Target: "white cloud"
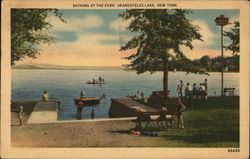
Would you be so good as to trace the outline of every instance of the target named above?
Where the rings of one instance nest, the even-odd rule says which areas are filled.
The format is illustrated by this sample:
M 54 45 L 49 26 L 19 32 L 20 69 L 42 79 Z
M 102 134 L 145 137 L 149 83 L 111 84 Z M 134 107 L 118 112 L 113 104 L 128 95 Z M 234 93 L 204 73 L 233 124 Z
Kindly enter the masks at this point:
M 234 26 L 234 22 L 236 21 L 240 21 L 239 17 L 232 17 L 234 18 L 229 18 L 229 24 L 224 26 L 224 31 L 231 31 L 231 28 L 235 27 Z
M 73 43 L 63 42 L 60 41 L 55 44 L 43 48 L 43 52 L 40 54 L 39 58 L 32 60 L 34 64 L 35 63 L 42 63 L 47 64 L 51 63 L 59 65 L 74 65 L 97 66 L 119 66 L 127 61 L 120 58 L 128 55 L 130 50 L 126 52 L 120 52 L 119 49 L 120 48 L 119 44 L 111 44 L 107 45 L 100 43 L 100 40 L 116 40 L 119 38 L 117 35 L 103 34 L 80 34 L 79 39 Z M 18 63 L 26 63 L 30 61 L 30 59 L 26 59 Z
M 110 28 L 115 30 L 119 32 L 123 32 L 126 31 L 127 27 L 128 27 L 132 20 L 132 19 L 125 21 L 121 19 L 116 19 L 118 20 L 114 20 L 110 25 Z
M 209 28 L 207 23 L 204 21 L 200 20 L 197 20 L 193 21 L 194 26 L 195 25 L 198 25 L 200 28 L 199 32 L 200 32 L 203 37 L 201 38 L 205 41 L 204 42 L 197 40 L 194 41 L 193 44 L 194 47 L 205 47 L 210 45 L 213 44 L 213 41 L 216 36 Z
M 95 28 L 99 27 L 103 24 L 103 20 L 98 16 L 94 15 L 90 15 L 82 18 L 69 18 L 71 19 L 66 18 L 64 19 L 68 22 L 66 23 L 61 22 L 58 18 L 53 16 L 53 17 L 48 18 L 48 22 L 49 20 L 53 26 L 54 25 L 53 29 L 51 30 L 56 31 L 80 31 L 85 28 Z
M 216 50 L 204 48 L 195 48 L 191 50 L 189 48 L 185 47 L 181 47 L 182 52 L 183 51 L 186 56 L 187 57 L 191 59 L 198 59 L 206 55 L 209 56 L 211 57 L 209 58 L 215 58 L 213 57 L 221 56 L 221 50 Z M 232 52 L 227 50 L 224 50 L 224 56 L 232 56 Z

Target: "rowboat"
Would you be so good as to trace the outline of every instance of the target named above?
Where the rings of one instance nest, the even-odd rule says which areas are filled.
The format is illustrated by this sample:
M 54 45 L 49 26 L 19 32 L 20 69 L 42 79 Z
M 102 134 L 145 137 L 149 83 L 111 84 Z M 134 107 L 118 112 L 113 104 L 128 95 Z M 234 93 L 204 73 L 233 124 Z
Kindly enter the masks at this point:
M 92 82 L 88 81 L 87 84 L 105 84 L 105 82 Z
M 98 104 L 100 103 L 100 99 L 98 98 L 85 98 L 77 99 L 75 98 L 74 100 L 76 105 L 80 102 L 78 101 L 82 101 L 84 104 L 84 106 L 88 106 Z

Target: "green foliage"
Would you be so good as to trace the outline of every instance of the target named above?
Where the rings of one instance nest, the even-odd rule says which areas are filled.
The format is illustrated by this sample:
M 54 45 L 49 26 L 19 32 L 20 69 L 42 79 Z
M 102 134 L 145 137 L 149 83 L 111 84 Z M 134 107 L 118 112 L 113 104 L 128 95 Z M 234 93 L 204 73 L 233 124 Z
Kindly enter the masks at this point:
M 198 60 L 195 60 L 193 61 L 194 65 L 203 70 L 209 72 L 220 72 L 221 70 L 221 63 L 222 59 L 221 56 L 219 56 L 214 58 L 210 58 L 209 56 L 204 56 Z M 235 72 L 239 72 L 239 56 L 237 55 L 236 55 L 229 57 L 225 57 L 224 60 L 224 68 L 228 67 L 228 71 Z
M 11 65 L 14 65 L 16 61 L 20 60 L 26 56 L 30 57 L 35 58 L 40 51 L 39 46 L 41 44 L 49 44 L 53 42 L 54 42 L 54 38 L 48 34 L 47 30 L 48 31 L 52 26 L 46 19 L 52 12 L 57 17 L 63 22 L 65 22 L 62 18 L 62 13 L 61 13 L 56 9 L 11 9 Z
M 177 9 L 175 10 L 162 9 L 152 10 L 153 9 L 141 10 L 136 9 L 132 10 L 127 10 L 119 16 L 124 20 L 132 20 L 128 28 L 129 32 L 130 31 L 136 34 L 132 39 L 128 41 L 126 45 L 121 47 L 121 50 L 135 49 L 138 51 L 125 59 L 130 60 L 130 64 L 126 66 L 138 71 L 136 73 L 143 73 L 147 71 L 152 73 L 158 70 L 158 68 L 163 68 L 163 63 L 168 62 L 171 67 L 180 67 L 184 70 L 190 72 L 199 72 L 196 67 L 191 65 L 181 50 L 179 46 L 185 46 L 191 49 L 193 48 L 192 41 L 197 39 L 198 40 L 202 40 L 202 35 L 198 32 L 199 28 L 198 26 L 192 24 L 191 21 L 186 18 L 186 14 L 190 13 L 190 11 Z
M 229 37 L 232 41 L 233 42 L 229 45 L 225 47 L 228 50 L 234 51 L 232 52 L 235 54 L 239 53 L 240 49 L 239 39 L 240 29 L 240 23 L 237 21 L 234 22 L 234 27 L 230 29 L 232 30 L 227 32 L 225 30 L 224 35 L 225 36 Z

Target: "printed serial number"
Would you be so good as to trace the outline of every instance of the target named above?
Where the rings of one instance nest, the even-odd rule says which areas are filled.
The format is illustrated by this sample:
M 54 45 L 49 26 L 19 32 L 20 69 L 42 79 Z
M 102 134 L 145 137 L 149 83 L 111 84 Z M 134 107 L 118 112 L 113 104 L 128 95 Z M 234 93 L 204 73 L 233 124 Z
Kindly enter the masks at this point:
M 240 149 L 228 149 L 228 152 L 240 152 Z

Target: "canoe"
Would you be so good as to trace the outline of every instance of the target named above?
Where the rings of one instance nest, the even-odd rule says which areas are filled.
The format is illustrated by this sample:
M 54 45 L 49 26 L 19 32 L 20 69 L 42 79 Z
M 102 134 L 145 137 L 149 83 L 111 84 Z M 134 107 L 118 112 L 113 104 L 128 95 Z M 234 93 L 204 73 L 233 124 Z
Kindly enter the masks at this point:
M 87 82 L 87 84 L 106 84 L 103 82 Z
M 98 98 L 83 98 L 81 99 L 74 99 L 76 105 L 77 104 L 78 104 L 79 101 L 82 101 L 86 107 L 87 106 L 98 104 L 100 103 L 100 99 Z

